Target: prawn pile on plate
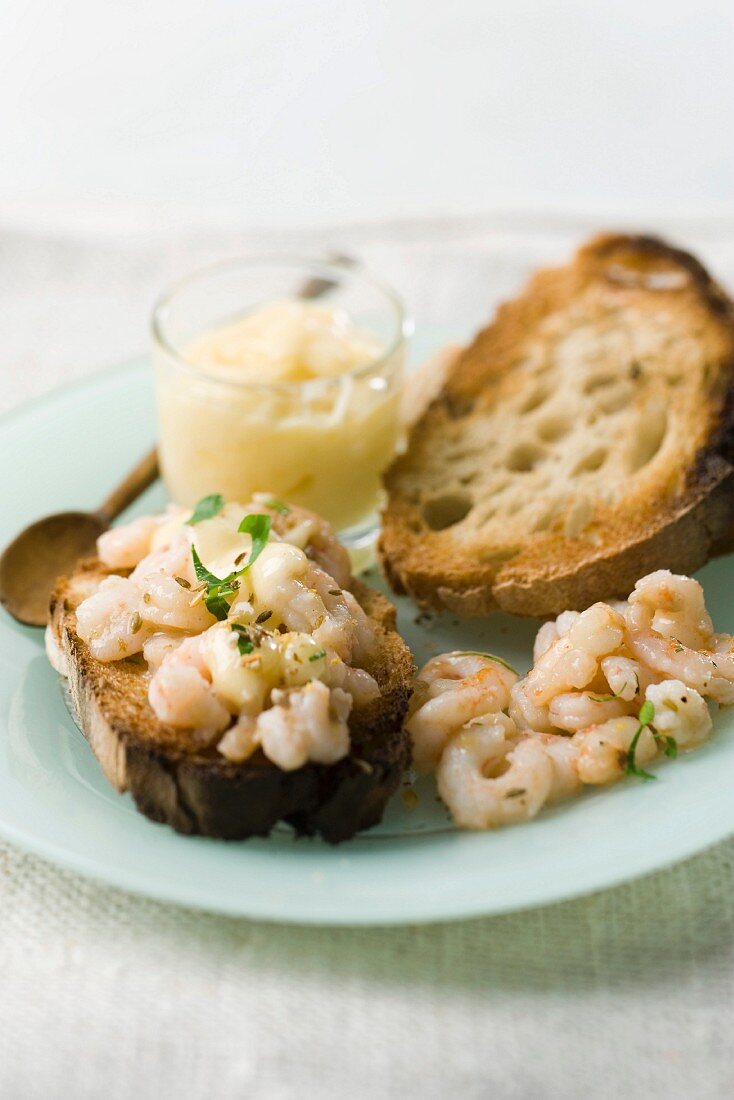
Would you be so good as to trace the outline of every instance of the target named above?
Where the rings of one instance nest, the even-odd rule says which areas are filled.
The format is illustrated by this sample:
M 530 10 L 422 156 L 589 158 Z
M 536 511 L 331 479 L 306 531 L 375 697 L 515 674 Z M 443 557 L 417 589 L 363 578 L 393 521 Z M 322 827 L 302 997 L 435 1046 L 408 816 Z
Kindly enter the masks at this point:
M 416 769 L 436 772 L 439 793 L 459 826 L 480 830 L 531 820 L 544 806 L 578 794 L 585 785 L 604 785 L 627 775 L 652 779 L 645 766 L 662 753 L 670 757 L 700 745 L 711 733 L 712 719 L 708 703 L 723 705 L 734 703 L 734 638 L 715 632 L 698 581 L 661 569 L 639 580 L 627 601 L 598 602 L 583 612 L 567 611 L 541 627 L 535 640 L 533 669 L 523 679 L 500 658 L 482 653 L 451 652 L 430 659 L 419 673 L 407 723 Z

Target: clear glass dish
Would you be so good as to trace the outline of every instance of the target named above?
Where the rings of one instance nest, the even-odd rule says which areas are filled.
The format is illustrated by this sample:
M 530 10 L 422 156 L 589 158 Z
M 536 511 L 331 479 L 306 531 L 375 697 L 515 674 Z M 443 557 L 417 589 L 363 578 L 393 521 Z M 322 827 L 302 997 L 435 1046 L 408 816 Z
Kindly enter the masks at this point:
M 381 495 L 381 474 L 393 456 L 400 437 L 399 409 L 407 342 L 412 326 L 397 295 L 360 267 L 345 260 L 324 260 L 294 256 L 267 255 L 221 263 L 182 279 L 157 302 L 152 319 L 155 381 L 159 427 L 159 449 L 163 480 L 172 499 L 189 506 L 208 493 L 219 492 L 229 499 L 248 501 L 254 492 L 268 492 L 322 513 L 351 544 L 361 544 L 373 527 Z M 356 369 L 341 374 L 295 382 L 258 382 L 233 380 L 188 361 L 187 348 L 203 334 L 235 322 L 270 302 L 306 297 L 345 312 L 354 325 L 377 339 L 381 354 Z

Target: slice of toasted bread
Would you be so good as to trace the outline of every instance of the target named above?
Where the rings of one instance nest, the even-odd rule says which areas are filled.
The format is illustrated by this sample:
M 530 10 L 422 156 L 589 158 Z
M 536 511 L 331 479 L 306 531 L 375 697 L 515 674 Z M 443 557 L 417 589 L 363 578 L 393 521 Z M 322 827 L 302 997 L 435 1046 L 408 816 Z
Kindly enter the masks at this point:
M 408 704 L 414 670 L 410 651 L 395 630 L 395 610 L 383 595 L 355 580 L 351 589 L 375 626 L 377 646 L 368 668 L 381 687 L 381 697 L 350 715 L 351 753 L 333 766 L 312 763 L 292 772 L 281 771 L 260 753 L 241 764 L 230 763 L 213 748 L 195 749 L 185 732 L 160 723 L 147 701 L 148 675 L 145 663 L 139 657 L 105 664 L 95 659 L 76 632 L 76 608 L 110 572 L 95 559 L 81 563 L 73 577 L 60 579 L 52 599 L 48 641 L 52 663 L 67 679 L 78 720 L 108 780 L 120 791 L 129 790 L 144 815 L 180 831 L 233 840 L 268 834 L 277 821 L 286 820 L 301 834 L 318 834 L 335 844 L 377 823 L 409 760 L 409 745 L 401 724 Z
M 453 361 L 440 392 L 411 430 L 407 452 L 396 460 L 385 478 L 389 496 L 379 554 L 395 590 L 408 593 L 422 606 L 479 616 L 497 609 L 538 618 L 629 591 L 640 576 L 660 567 L 688 574 L 729 546 L 734 525 L 734 308 L 697 259 L 655 238 L 604 234 L 587 243 L 567 267 L 539 271 L 518 298 L 501 306 L 494 321 Z

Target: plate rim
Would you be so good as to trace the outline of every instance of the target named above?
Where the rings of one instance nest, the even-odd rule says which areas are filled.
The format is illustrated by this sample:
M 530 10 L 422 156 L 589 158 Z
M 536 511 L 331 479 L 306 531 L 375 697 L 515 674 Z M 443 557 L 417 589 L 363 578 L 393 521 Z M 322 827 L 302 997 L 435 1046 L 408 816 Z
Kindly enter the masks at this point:
M 306 896 L 290 909 L 266 895 L 232 894 L 230 898 L 219 895 L 205 900 L 187 878 L 154 880 L 151 870 L 133 872 L 118 863 L 110 863 L 34 833 L 31 827 L 26 828 L 0 817 L 0 838 L 64 871 L 75 873 L 99 885 L 127 892 L 137 897 L 220 915 L 290 925 L 355 928 L 394 927 L 408 924 L 423 925 L 467 919 L 478 919 L 558 904 L 618 887 L 671 867 L 723 843 L 734 834 L 734 821 L 722 831 L 710 826 L 701 834 L 683 838 L 673 853 L 661 855 L 659 848 L 640 846 L 632 858 L 628 857 L 620 869 L 611 869 L 603 861 L 576 870 L 574 881 L 559 878 L 535 888 L 534 881 L 506 897 L 454 894 L 437 891 L 430 899 L 421 896 L 416 904 L 404 896 L 393 895 L 374 910 L 355 912 L 359 899 L 336 902 L 343 908 L 324 911 L 320 894 L 312 902 Z M 63 383 L 0 413 L 0 429 L 13 425 L 72 393 L 102 387 L 123 371 L 145 370 L 146 360 L 142 355 L 102 367 L 68 383 Z M 487 833 L 456 833 L 470 843 L 480 843 Z
M 734 833 L 734 829 L 703 843 L 693 842 L 684 850 L 678 849 L 675 855 L 664 859 L 652 858 L 640 861 L 639 865 L 611 876 L 592 872 L 573 886 L 555 891 L 545 890 L 541 896 L 532 896 L 489 906 L 484 902 L 437 905 L 431 909 L 422 902 L 420 910 L 412 910 L 403 898 L 394 904 L 401 912 L 371 914 L 362 918 L 352 915 L 326 914 L 305 908 L 291 914 L 267 903 L 251 904 L 251 899 L 242 899 L 230 905 L 223 901 L 208 904 L 176 886 L 168 889 L 156 885 L 134 882 L 108 868 L 103 869 L 87 857 L 55 846 L 15 829 L 0 819 L 0 838 L 64 871 L 76 873 L 95 884 L 116 889 L 142 899 L 232 918 L 295 926 L 352 928 L 387 927 L 449 923 L 464 920 L 477 920 L 530 911 L 594 896 L 669 869 L 726 842 Z M 479 839 L 487 833 L 481 831 L 473 835 Z M 245 845 L 247 841 L 222 842 Z

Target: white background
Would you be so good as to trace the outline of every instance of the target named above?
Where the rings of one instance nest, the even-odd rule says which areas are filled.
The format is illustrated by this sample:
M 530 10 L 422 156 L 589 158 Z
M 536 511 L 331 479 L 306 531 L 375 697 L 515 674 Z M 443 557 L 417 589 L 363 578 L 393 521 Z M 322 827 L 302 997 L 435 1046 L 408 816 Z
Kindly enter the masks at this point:
M 501 208 L 613 210 L 647 213 L 721 213 L 734 208 L 734 3 L 714 2 L 471 0 L 138 0 L 1 0 L 0 22 L 0 215 L 38 224 L 55 219 L 99 226 L 114 220 L 176 226 L 191 223 L 260 228 L 321 225 L 399 216 L 469 213 Z

